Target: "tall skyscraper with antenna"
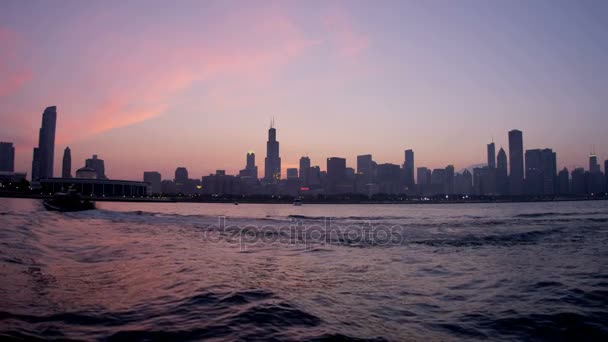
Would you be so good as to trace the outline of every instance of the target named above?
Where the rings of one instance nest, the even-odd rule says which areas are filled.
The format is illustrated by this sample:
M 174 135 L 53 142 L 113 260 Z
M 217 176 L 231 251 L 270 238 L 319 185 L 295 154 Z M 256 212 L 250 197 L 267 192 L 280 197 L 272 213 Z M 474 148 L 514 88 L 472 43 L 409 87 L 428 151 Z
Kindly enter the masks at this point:
M 277 183 L 281 178 L 281 159 L 279 155 L 279 143 L 276 139 L 276 130 L 274 126 L 274 117 L 271 121 L 270 128 L 268 132 L 267 151 L 267 155 L 265 159 L 265 174 L 264 181 L 267 183 Z

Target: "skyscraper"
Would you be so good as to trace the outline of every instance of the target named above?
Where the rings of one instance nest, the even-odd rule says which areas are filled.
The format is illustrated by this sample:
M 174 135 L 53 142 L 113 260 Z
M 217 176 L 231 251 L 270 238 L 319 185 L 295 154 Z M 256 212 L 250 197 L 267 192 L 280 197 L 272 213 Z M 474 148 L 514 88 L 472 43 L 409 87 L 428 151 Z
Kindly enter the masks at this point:
M 286 171 L 287 179 L 289 180 L 293 180 L 298 179 L 298 169 L 296 168 L 288 168 Z
M 444 193 L 448 195 L 454 194 L 454 183 L 455 169 L 453 165 L 448 165 L 445 169 L 445 178 L 444 189 Z
M 39 141 L 38 146 L 34 151 L 34 156 L 32 174 L 32 180 L 37 181 L 41 179 L 53 178 L 54 154 L 55 136 L 57 115 L 56 106 L 50 106 L 45 109 L 42 118 L 42 125 L 39 131 Z
M 67 147 L 64 151 L 62 165 L 62 178 L 72 178 L 71 171 L 71 151 L 69 147 Z
M 525 181 L 527 194 L 532 195 L 551 195 L 555 193 L 556 163 L 556 154 L 550 149 L 532 149 L 525 152 L 526 168 L 526 177 Z
M 431 170 L 425 167 L 418 167 L 417 170 L 417 191 L 421 194 L 426 194 L 428 191 L 431 184 Z
M 32 168 L 32 177 L 31 175 L 32 182 L 37 181 L 40 179 L 40 157 L 39 148 L 37 147 L 33 149 Z
M 377 168 L 377 176 L 379 187 L 380 193 L 389 194 L 397 194 L 403 192 L 399 185 L 400 185 L 400 166 L 396 164 L 384 163 L 386 164 L 379 164 Z
M 161 175 L 159 172 L 151 171 L 149 172 L 144 172 L 143 179 L 143 181 L 149 184 L 149 194 L 157 194 L 161 193 L 161 183 L 162 183 L 161 179 Z
M 562 195 L 566 195 L 570 193 L 570 185 L 569 172 L 567 168 L 563 168 L 558 174 L 558 194 Z
M 357 156 L 357 172 L 362 178 L 364 183 L 374 183 L 375 176 L 376 170 L 376 166 L 371 154 L 367 154 L 365 155 L 361 155 Z
M 405 184 L 408 189 L 412 189 L 415 184 L 415 178 L 414 172 L 415 174 L 414 155 L 414 150 L 409 149 L 405 151 L 405 158 L 403 166 L 404 172 Z
M 252 150 L 247 153 L 246 160 L 246 165 L 245 169 L 241 170 L 240 169 L 239 176 L 242 177 L 247 177 L 253 181 L 257 181 L 258 175 L 258 169 L 256 165 L 255 164 L 255 154 Z
M 496 180 L 496 192 L 500 195 L 506 195 L 509 193 L 509 189 L 508 184 L 509 184 L 508 175 L 508 168 L 507 157 L 505 152 L 503 148 L 501 147 L 498 153 L 497 157 Z
M 598 162 L 597 156 L 593 153 L 592 152 L 589 156 L 589 172 L 592 173 L 597 173 L 602 171 Z
M 301 182 L 301 186 L 305 187 L 309 187 L 310 183 L 309 181 L 310 177 L 309 178 L 311 164 L 310 162 L 310 158 L 306 156 L 304 156 L 300 158 L 299 165 L 299 174 Z
M 492 169 L 496 168 L 496 164 L 495 145 L 493 141 L 492 143 L 488 144 L 487 147 L 487 160 L 488 166 L 491 170 Z
M 97 179 L 105 180 L 107 178 L 105 174 L 105 165 L 104 160 L 100 159 L 99 159 L 97 155 L 93 155 L 91 159 L 86 159 L 85 164 L 86 167 L 95 170 L 97 174 Z
M 605 191 L 608 192 L 608 160 L 605 160 L 604 164 L 604 168 L 605 184 Z
M 328 193 L 338 193 L 340 185 L 342 185 L 346 178 L 346 159 L 336 157 L 327 158 L 327 173 L 328 189 Z
M 531 150 L 526 150 L 525 155 L 525 175 L 526 195 L 542 195 L 542 181 L 543 175 L 541 159 L 541 149 L 533 149 Z
M 0 171 L 14 172 L 14 148 L 13 143 L 5 142 L 0 142 Z
M 509 179 L 510 195 L 522 195 L 523 193 L 524 170 L 523 137 L 522 131 L 516 130 L 512 130 L 508 132 L 509 142 L 509 164 L 510 170 Z
M 187 185 L 189 177 L 187 169 L 184 167 L 177 167 L 175 171 L 175 176 L 174 181 L 177 187 L 183 187 L 186 183 Z
M 276 183 L 280 180 L 281 176 L 281 159 L 279 156 L 279 143 L 276 139 L 276 130 L 274 127 L 274 119 L 273 119 L 268 133 L 267 150 L 267 155 L 265 159 L 265 175 L 264 179 L 266 183 Z

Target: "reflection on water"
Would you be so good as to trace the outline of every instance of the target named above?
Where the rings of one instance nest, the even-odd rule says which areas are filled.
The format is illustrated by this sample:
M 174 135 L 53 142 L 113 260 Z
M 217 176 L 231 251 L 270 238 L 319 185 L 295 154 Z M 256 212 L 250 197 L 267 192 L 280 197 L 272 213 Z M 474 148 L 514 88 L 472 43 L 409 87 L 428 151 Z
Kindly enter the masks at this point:
M 423 205 L 276 205 L 97 203 L 100 210 L 66 214 L 45 212 L 38 201 L 0 198 L 0 336 L 26 338 L 189 340 L 194 339 L 275 339 L 279 340 L 374 339 L 382 340 L 445 339 L 606 339 L 608 330 L 608 202 Z M 390 239 L 369 232 L 389 232 Z

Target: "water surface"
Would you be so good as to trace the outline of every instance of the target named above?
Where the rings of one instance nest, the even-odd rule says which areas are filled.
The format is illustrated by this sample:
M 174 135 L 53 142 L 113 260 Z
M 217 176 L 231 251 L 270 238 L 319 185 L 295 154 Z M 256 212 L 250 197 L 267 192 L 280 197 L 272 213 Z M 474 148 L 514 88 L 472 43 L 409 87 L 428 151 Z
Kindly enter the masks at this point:
M 63 214 L 45 211 L 37 200 L 0 199 L 0 337 L 93 340 L 252 340 L 328 340 L 332 339 L 419 340 L 608 339 L 608 201 L 545 203 L 413 205 L 291 205 L 151 203 L 98 203 L 99 211 Z

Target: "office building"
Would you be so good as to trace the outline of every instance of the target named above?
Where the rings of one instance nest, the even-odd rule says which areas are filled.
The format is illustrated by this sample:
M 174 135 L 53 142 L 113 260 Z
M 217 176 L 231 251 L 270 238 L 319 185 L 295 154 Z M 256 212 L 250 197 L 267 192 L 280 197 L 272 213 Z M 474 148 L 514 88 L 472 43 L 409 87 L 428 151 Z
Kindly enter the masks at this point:
M 493 141 L 492 143 L 488 144 L 487 147 L 487 166 L 491 169 L 492 169 L 496 168 L 496 164 L 495 145 Z
M 255 164 L 255 154 L 253 151 L 249 151 L 246 156 L 246 164 L 245 169 L 241 170 L 240 169 L 239 176 L 242 178 L 247 178 L 248 183 L 257 182 L 258 176 L 258 168 Z
M 281 159 L 279 155 L 279 143 L 276 139 L 276 130 L 274 127 L 274 120 L 272 120 L 270 128 L 268 132 L 267 151 L 267 155 L 265 161 L 265 174 L 264 181 L 268 184 L 276 184 L 281 178 Z
M 92 158 L 86 160 L 85 165 L 88 168 L 95 170 L 97 174 L 97 179 L 108 179 L 105 174 L 105 165 L 104 161 L 105 160 L 99 159 L 97 155 L 93 155 Z
M 178 188 L 183 186 L 187 183 L 189 178 L 188 174 L 188 170 L 184 167 L 177 167 L 175 171 L 174 180 L 175 183 Z
M 0 142 L 0 172 L 14 172 L 15 155 L 15 151 L 13 143 L 5 142 Z
M 287 168 L 286 173 L 287 179 L 290 180 L 299 179 L 298 174 L 298 169 L 296 168 Z
M 62 178 L 72 178 L 71 169 L 71 151 L 69 147 L 67 147 L 64 151 L 62 163 Z
M 569 172 L 567 168 L 563 168 L 558 174 L 557 179 L 558 177 L 557 186 L 557 193 L 560 195 L 566 195 L 570 194 L 570 185 Z
M 403 193 L 400 184 L 401 174 L 401 170 L 400 166 L 395 164 L 386 163 L 384 164 L 379 164 L 377 167 L 377 181 L 379 188 L 380 193 L 389 194 L 396 194 Z
M 524 170 L 523 136 L 522 132 L 518 130 L 512 130 L 508 132 L 509 142 L 509 166 L 510 170 L 509 177 L 509 181 L 510 195 L 517 196 L 523 194 Z
M 311 165 L 310 158 L 306 156 L 304 156 L 300 158 L 299 165 L 299 175 L 301 182 L 301 186 L 306 188 L 309 187 L 310 183 L 309 179 L 310 169 Z
M 415 185 L 415 175 L 414 154 L 414 150 L 409 149 L 404 152 L 405 154 L 405 158 L 403 166 L 404 176 L 404 182 L 407 189 L 413 189 Z
M 343 188 L 346 184 L 346 159 L 337 157 L 327 158 L 327 185 L 326 189 L 328 194 L 332 194 L 343 193 Z
M 572 171 L 571 176 L 571 185 L 570 190 L 572 194 L 579 195 L 583 195 L 587 193 L 586 174 L 584 168 L 577 168 Z
M 429 190 L 431 185 L 431 170 L 425 167 L 418 167 L 417 170 L 417 190 L 420 195 L 426 194 Z
M 42 116 L 42 124 L 39 133 L 39 138 L 38 147 L 34 149 L 34 156 L 32 164 L 32 179 L 35 183 L 41 179 L 53 178 L 54 157 L 55 137 L 57 113 L 56 106 L 50 106 L 45 109 Z
M 357 173 L 360 177 L 361 181 L 365 184 L 375 183 L 376 172 L 377 164 L 373 161 L 371 153 L 370 154 L 362 155 L 357 156 Z
M 143 177 L 143 181 L 148 184 L 149 184 L 148 193 L 149 194 L 160 194 L 162 191 L 161 185 L 162 181 L 161 175 L 159 172 L 153 171 L 147 171 L 149 172 L 144 172 Z
M 505 152 L 503 148 L 501 148 L 498 153 L 497 158 L 497 165 L 495 175 L 496 194 L 504 196 L 509 194 L 509 189 L 508 168 L 507 157 Z

